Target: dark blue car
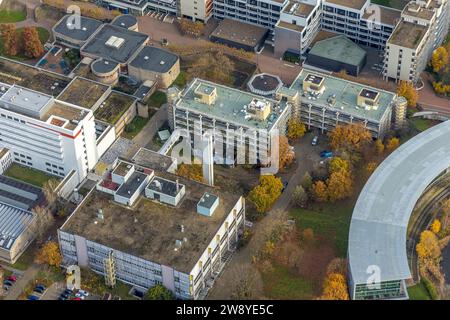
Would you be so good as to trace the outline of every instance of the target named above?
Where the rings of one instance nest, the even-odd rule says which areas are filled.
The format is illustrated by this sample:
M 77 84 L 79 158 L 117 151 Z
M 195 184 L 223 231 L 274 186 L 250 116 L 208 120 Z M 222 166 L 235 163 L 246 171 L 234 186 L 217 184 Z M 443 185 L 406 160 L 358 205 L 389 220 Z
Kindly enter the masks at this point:
M 38 297 L 34 295 L 30 295 L 29 297 L 28 295 L 28 300 L 39 300 L 39 297 Z

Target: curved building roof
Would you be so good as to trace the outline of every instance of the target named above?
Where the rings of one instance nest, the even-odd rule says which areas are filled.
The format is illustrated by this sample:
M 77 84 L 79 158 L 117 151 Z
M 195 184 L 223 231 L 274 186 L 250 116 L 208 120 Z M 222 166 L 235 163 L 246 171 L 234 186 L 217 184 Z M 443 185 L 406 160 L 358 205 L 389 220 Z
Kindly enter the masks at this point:
M 135 26 L 138 22 L 136 17 L 130 14 L 126 14 L 118 16 L 112 21 L 112 23 L 111 24 L 128 29 L 129 28 Z
M 353 212 L 350 226 L 348 256 L 351 275 L 354 284 L 366 283 L 371 273 L 367 270 L 371 266 L 378 266 L 380 271 L 381 281 L 387 281 L 411 278 L 406 251 L 406 233 L 410 216 L 417 201 L 428 185 L 442 172 L 450 166 L 450 121 L 446 121 L 427 130 L 411 139 L 402 145 L 382 162 L 369 179 L 359 196 Z
M 105 73 L 109 73 L 113 71 L 118 67 L 118 63 L 112 61 L 101 59 L 97 59 L 99 60 L 95 60 L 91 65 L 92 70 L 97 73 L 103 74 Z

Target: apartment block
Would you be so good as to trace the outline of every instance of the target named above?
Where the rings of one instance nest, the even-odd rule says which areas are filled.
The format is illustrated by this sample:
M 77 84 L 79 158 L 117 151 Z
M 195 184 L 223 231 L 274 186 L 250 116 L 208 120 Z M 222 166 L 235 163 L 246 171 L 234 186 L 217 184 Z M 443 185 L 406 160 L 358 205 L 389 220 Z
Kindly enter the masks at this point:
M 401 80 L 414 82 L 418 80 L 421 72 L 425 69 L 427 64 L 431 57 L 432 53 L 442 42 L 446 36 L 449 29 L 450 21 L 450 6 L 448 0 L 438 1 L 433 1 L 412 1 L 406 5 L 401 14 L 401 20 L 397 25 L 393 33 L 387 42 L 383 75 L 386 80 L 400 81 Z
M 51 96 L 16 85 L 9 85 L 0 83 L 0 147 L 9 149 L 14 162 L 49 173 L 59 177 L 64 177 L 72 170 L 76 170 L 78 177 L 76 181 L 80 182 L 95 165 L 98 159 L 97 144 L 95 129 L 94 117 L 91 110 L 57 100 Z
M 284 101 L 278 101 L 273 99 L 195 78 L 180 95 L 171 101 L 169 111 L 169 121 L 173 129 L 182 129 L 194 143 L 196 137 L 202 136 L 207 131 L 212 132 L 214 137 L 216 153 L 214 157 L 216 161 L 224 161 L 234 164 L 235 158 L 226 157 L 223 155 L 230 155 L 230 149 L 233 155 L 237 155 L 238 148 L 244 147 L 249 150 L 256 151 L 260 160 L 269 154 L 271 146 L 270 137 L 277 129 L 280 135 L 285 135 L 288 120 L 291 114 L 291 103 Z
M 393 121 L 403 121 L 404 113 L 399 112 L 405 107 L 402 103 L 403 99 L 399 99 L 395 93 L 390 92 L 370 87 L 313 71 L 314 70 L 303 69 L 288 90 L 299 92 L 301 102 L 299 116 L 302 121 L 310 128 L 318 128 L 322 133 L 334 129 L 336 126 L 354 123 L 359 123 L 369 130 L 374 138 L 382 138 L 395 122 Z M 281 88 L 277 94 L 280 99 L 285 95 L 286 88 Z M 395 120 L 394 113 L 399 117 Z M 397 107 L 400 111 L 394 112 Z
M 229 260 L 243 231 L 245 218 L 245 201 L 242 196 L 179 177 L 165 171 L 159 171 L 122 161 L 110 173 L 106 173 L 105 178 L 108 182 L 90 192 L 65 223 L 58 231 L 59 242 L 65 265 L 77 264 L 89 268 L 105 277 L 106 284 L 114 285 L 118 280 L 145 290 L 161 283 L 179 299 L 203 299 Z M 104 189 L 114 189 L 116 184 L 129 180 L 137 172 L 148 175 L 150 181 L 145 183 L 145 190 L 140 191 L 135 203 L 131 206 L 120 201 Z

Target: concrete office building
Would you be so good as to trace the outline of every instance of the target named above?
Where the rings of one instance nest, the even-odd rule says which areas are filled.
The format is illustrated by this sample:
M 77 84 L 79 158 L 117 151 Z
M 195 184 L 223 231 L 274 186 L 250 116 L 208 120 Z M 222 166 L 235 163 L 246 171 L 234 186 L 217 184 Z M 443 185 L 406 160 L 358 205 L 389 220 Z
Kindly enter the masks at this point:
M 141 16 L 145 15 L 150 12 L 157 12 L 166 14 L 177 15 L 178 11 L 179 1 L 175 0 L 94 0 L 98 5 L 111 10 L 117 10 L 125 14 L 132 14 L 137 16 Z
M 245 202 L 243 197 L 162 171 L 157 171 L 134 164 L 136 172 L 154 172 L 144 192 L 145 196 L 138 199 L 138 204 L 127 208 L 112 201 L 111 195 L 100 190 L 91 191 L 65 223 L 58 231 L 58 237 L 65 264 L 76 264 L 87 267 L 104 276 L 107 283 L 112 284 L 121 281 L 145 290 L 161 283 L 179 299 L 203 299 L 211 288 L 235 249 L 239 236 L 243 232 L 245 217 Z
M 172 84 L 178 76 L 180 72 L 180 64 L 178 56 L 168 51 L 151 46 L 145 46 L 128 65 L 128 74 L 139 81 L 150 80 L 156 82 L 158 86 L 165 89 L 172 85 Z
M 301 102 L 299 115 L 302 121 L 310 128 L 312 127 L 320 129 L 322 133 L 333 129 L 338 125 L 343 125 L 351 123 L 360 123 L 369 130 L 374 138 L 382 138 L 387 131 L 391 128 L 394 119 L 393 115 L 394 109 L 398 107 L 403 108 L 395 93 L 390 92 L 370 87 L 313 71 L 307 69 L 303 69 L 288 90 L 293 91 L 297 91 L 301 96 Z M 283 97 L 286 88 L 281 88 L 278 92 L 279 97 Z
M 15 85 L 0 84 L 0 147 L 7 147 L 12 154 L 14 162 L 46 172 L 59 177 L 63 177 L 73 170 L 77 173 L 77 181 L 81 182 L 90 170 L 94 168 L 99 156 L 97 148 L 102 147 L 97 145 L 94 117 L 92 111 L 78 106 L 57 100 L 51 96 Z
M 70 15 L 65 15 L 59 22 L 53 26 L 52 31 L 53 36 L 54 40 L 69 47 L 79 49 L 84 45 L 87 41 L 100 27 L 102 25 L 101 21 L 86 17 L 82 16 L 79 16 L 80 25 L 77 25 L 75 19 Z
M 274 130 L 279 130 L 279 134 L 285 134 L 288 120 L 291 114 L 291 103 L 284 101 L 279 101 L 196 78 L 189 84 L 181 95 L 169 102 L 169 123 L 173 129 L 184 129 L 193 143 L 196 136 L 202 136 L 207 130 L 211 130 L 215 143 L 222 144 L 224 150 L 220 149 L 215 144 L 215 161 L 224 161 L 234 163 L 235 159 L 224 159 L 223 157 L 229 149 L 237 151 L 237 148 L 245 147 L 257 151 L 259 157 L 264 157 L 270 150 L 270 136 Z
M 35 234 L 32 230 L 36 220 L 34 213 L 2 202 L 0 202 L 0 260 L 10 264 L 14 264 L 29 245 L 34 240 Z
M 401 14 L 401 19 L 387 43 L 385 54 L 385 59 L 383 75 L 386 80 L 393 80 L 397 81 L 402 80 L 414 82 L 418 80 L 421 72 L 425 69 L 427 64 L 431 57 L 432 53 L 442 42 L 445 38 L 449 29 L 450 23 L 450 6 L 448 0 L 438 1 L 433 0 L 423 1 L 412 1 L 406 5 Z
M 9 168 L 13 161 L 12 158 L 11 153 L 8 148 L 0 148 L 0 175 L 2 174 Z

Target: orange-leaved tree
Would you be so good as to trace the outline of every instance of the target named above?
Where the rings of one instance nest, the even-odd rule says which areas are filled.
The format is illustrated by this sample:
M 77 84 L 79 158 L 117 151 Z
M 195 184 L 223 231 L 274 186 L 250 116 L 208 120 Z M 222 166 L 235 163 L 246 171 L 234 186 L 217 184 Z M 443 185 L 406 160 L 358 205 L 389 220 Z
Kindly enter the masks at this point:
M 411 82 L 405 81 L 400 81 L 400 82 L 397 88 L 397 93 L 399 96 L 403 96 L 407 101 L 408 102 L 408 106 L 412 107 L 416 107 L 418 98 L 418 93 Z
M 362 147 L 366 144 L 370 142 L 372 137 L 369 131 L 360 124 L 350 124 L 342 126 L 338 126 L 333 130 L 329 134 L 329 142 L 332 149 L 335 150 L 345 151 L 350 153 L 360 151 Z
M 35 258 L 35 262 L 39 264 L 47 264 L 51 266 L 56 266 L 56 267 L 60 266 L 60 265 L 62 261 L 62 256 L 60 252 L 58 244 L 54 241 L 47 241 L 39 251 L 36 256 Z

